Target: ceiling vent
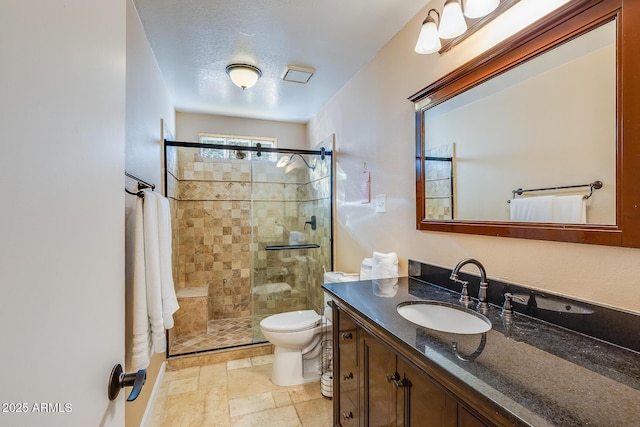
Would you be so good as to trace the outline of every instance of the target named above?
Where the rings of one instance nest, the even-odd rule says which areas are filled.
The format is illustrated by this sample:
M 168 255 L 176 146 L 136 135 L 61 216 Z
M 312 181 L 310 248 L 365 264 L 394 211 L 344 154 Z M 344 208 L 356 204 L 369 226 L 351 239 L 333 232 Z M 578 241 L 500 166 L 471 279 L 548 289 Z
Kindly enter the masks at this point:
M 313 68 L 305 68 L 293 66 L 288 66 L 284 74 L 283 79 L 285 81 L 294 82 L 299 83 L 306 84 L 312 76 L 315 71 Z

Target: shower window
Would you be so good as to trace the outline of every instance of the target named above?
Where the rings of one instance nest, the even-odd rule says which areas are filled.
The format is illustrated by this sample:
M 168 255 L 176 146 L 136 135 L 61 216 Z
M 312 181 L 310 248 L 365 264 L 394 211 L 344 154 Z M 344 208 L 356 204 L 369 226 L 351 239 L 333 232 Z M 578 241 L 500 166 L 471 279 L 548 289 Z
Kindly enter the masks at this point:
M 263 148 L 277 148 L 277 138 L 264 138 L 246 137 L 227 135 L 204 133 L 199 133 L 199 139 L 201 144 L 236 146 L 249 147 L 256 147 L 259 142 Z M 238 150 L 232 150 L 216 148 L 200 148 L 200 155 L 202 158 L 219 159 L 238 159 L 276 161 L 276 153 L 263 153 L 258 157 L 254 152 Z

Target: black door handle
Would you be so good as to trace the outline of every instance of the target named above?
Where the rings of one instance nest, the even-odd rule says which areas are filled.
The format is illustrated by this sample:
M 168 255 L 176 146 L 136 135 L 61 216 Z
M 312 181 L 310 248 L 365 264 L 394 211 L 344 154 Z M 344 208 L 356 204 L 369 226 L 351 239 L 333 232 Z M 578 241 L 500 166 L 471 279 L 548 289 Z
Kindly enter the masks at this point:
M 134 373 L 124 373 L 122 366 L 120 364 L 116 364 L 113 368 L 109 379 L 108 392 L 108 396 L 110 400 L 115 400 L 122 388 L 134 386 L 130 394 L 127 398 L 127 401 L 132 401 L 136 399 L 146 381 L 146 369 L 141 369 Z

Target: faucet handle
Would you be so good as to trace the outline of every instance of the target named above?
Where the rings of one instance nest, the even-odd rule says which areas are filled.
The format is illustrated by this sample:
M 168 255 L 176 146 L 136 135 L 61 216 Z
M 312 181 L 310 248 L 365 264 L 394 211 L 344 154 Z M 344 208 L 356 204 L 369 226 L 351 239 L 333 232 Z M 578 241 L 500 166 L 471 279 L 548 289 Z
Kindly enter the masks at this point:
M 460 280 L 456 280 L 457 283 L 461 283 L 462 284 L 462 288 L 461 292 L 460 301 L 463 305 L 468 306 L 471 302 L 468 292 L 468 282 L 466 281 Z
M 468 306 L 471 302 L 469 297 L 467 285 L 468 285 L 468 281 L 466 281 L 459 279 L 457 274 L 454 272 L 452 272 L 449 278 L 450 280 L 454 281 L 454 282 L 462 285 L 460 300 L 460 302 L 466 306 Z
M 501 315 L 505 320 L 511 320 L 513 316 L 512 299 L 516 299 L 524 303 L 525 301 L 524 299 L 518 296 L 515 296 L 508 292 L 504 294 L 505 301 L 502 308 Z

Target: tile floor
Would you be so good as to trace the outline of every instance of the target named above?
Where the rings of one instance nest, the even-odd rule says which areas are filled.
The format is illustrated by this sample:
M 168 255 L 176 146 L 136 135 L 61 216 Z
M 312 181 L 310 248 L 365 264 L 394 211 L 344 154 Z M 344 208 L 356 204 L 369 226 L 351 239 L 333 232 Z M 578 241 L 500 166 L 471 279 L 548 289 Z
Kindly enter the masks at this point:
M 252 329 L 253 317 L 244 317 L 246 318 L 230 319 L 209 320 L 207 326 L 207 334 L 192 336 L 175 338 L 171 340 L 170 349 L 171 356 L 195 352 L 226 348 L 241 345 L 245 345 L 264 340 L 262 336 L 255 337 Z
M 202 426 L 229 427 L 330 427 L 332 423 L 332 401 L 321 395 L 319 382 L 297 386 L 283 387 L 275 385 L 269 380 L 273 355 L 264 355 L 213 364 L 167 371 L 158 392 L 149 425 L 151 427 L 198 427 Z

